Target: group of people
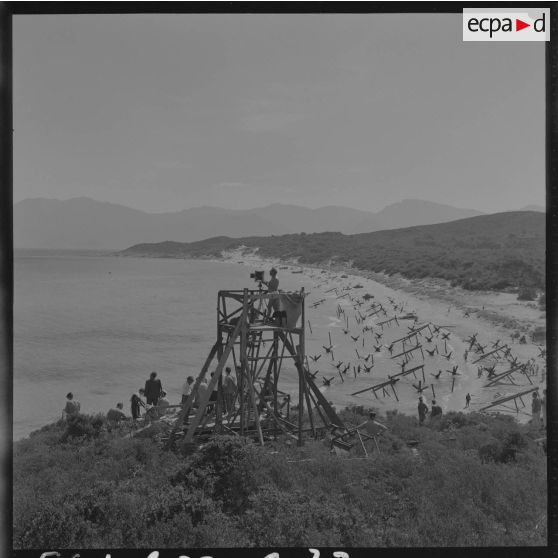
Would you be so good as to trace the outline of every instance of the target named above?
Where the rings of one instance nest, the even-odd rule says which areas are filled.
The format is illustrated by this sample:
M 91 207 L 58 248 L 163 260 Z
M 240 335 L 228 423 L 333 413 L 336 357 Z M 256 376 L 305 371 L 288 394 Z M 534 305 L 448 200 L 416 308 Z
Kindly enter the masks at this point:
M 430 412 L 430 418 L 431 420 L 441 416 L 443 412 L 441 407 L 437 404 L 436 400 L 432 400 L 432 406 L 430 410 L 424 401 L 424 399 L 421 395 L 419 398 L 418 409 L 419 425 L 423 425 L 429 412 Z
M 145 386 L 131 396 L 130 403 L 131 417 L 124 412 L 124 406 L 122 402 L 118 402 L 115 407 L 108 411 L 106 417 L 112 424 L 127 420 L 137 421 L 142 415 L 142 409 L 147 419 L 156 420 L 168 412 L 169 402 L 163 389 L 161 380 L 157 376 L 157 372 L 151 372 L 149 379 L 145 382 Z M 224 376 L 222 381 L 224 410 L 226 414 L 232 414 L 235 408 L 235 402 L 237 391 L 235 378 L 230 367 L 226 367 Z M 80 402 L 75 399 L 73 393 L 69 392 L 66 397 L 66 402 L 62 414 L 64 420 L 80 414 L 81 407 Z M 205 378 L 200 381 L 193 404 L 194 409 L 199 407 L 204 399 L 209 388 Z M 218 393 L 218 387 L 216 381 L 206 404 L 208 415 L 214 411 L 217 403 Z M 182 388 L 182 405 L 187 400 L 193 389 L 195 380 L 193 376 L 188 376 Z M 210 383 L 214 376 L 214 371 L 210 375 Z
M 226 367 L 224 376 L 222 382 L 224 410 L 226 414 L 231 414 L 234 410 L 235 406 L 234 404 L 236 396 L 236 380 L 230 367 Z M 193 404 L 195 408 L 200 406 L 207 396 L 207 392 L 209 388 L 208 381 L 204 378 L 200 380 Z M 218 398 L 218 387 L 216 382 L 213 382 L 213 386 L 207 402 L 207 413 L 211 413 L 215 410 Z M 182 404 L 185 403 L 192 392 L 195 381 L 193 375 L 188 377 L 182 388 Z M 210 384 L 214 377 L 215 373 L 211 371 L 210 378 Z

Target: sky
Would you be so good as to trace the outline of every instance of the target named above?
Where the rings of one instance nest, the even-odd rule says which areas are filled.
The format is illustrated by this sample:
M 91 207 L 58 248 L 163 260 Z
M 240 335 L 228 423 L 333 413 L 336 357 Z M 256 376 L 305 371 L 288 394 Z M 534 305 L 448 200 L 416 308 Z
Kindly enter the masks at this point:
M 545 131 L 544 43 L 463 43 L 461 14 L 221 14 L 139 15 L 16 15 L 13 23 L 14 95 L 14 201 L 36 197 L 66 199 L 83 196 L 153 212 L 176 211 L 203 204 L 238 209 L 285 203 L 316 207 L 340 205 L 373 211 L 410 197 L 489 212 L 517 209 L 530 204 L 545 205 L 544 135 Z

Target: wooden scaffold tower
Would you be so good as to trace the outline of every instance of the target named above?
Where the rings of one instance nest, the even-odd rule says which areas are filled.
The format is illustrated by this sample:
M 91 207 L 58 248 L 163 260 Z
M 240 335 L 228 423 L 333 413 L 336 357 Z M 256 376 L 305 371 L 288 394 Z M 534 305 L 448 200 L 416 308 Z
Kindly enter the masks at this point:
M 302 445 L 305 432 L 311 432 L 315 437 L 320 429 L 345 428 L 338 416 L 314 382 L 305 363 L 305 291 L 269 293 L 261 289 L 255 290 L 233 290 L 219 291 L 217 305 L 217 338 L 193 386 L 192 391 L 184 403 L 169 437 L 169 445 L 182 438 L 182 445 L 187 446 L 216 433 L 256 437 L 263 446 L 266 437 L 284 434 L 297 440 L 298 445 Z M 281 371 L 289 361 L 293 364 L 298 378 L 298 416 L 295 423 L 291 421 L 291 396 L 278 388 Z M 225 399 L 223 378 L 226 367 L 230 367 L 236 381 L 236 393 L 233 400 Z M 206 390 L 200 392 L 199 387 L 216 359 L 217 363 Z M 210 401 L 210 395 L 217 390 L 217 401 Z M 308 421 L 305 429 L 304 419 L 306 415 Z

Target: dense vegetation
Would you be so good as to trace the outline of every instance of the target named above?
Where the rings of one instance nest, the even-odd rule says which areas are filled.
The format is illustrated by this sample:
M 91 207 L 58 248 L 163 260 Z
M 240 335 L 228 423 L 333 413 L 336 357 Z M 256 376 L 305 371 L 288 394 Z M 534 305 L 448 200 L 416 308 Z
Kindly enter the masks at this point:
M 418 427 L 416 419 L 393 412 L 383 419 L 390 429 L 380 440 L 381 453 L 373 450 L 369 459 L 356 459 L 331 455 L 326 441 L 308 440 L 301 449 L 281 439 L 262 447 L 236 437 L 217 437 L 189 457 L 159 448 L 154 431 L 144 431 L 141 438 L 124 437 L 119 429 L 108 431 L 103 417 L 81 417 L 68 425 L 61 422 L 49 426 L 14 444 L 14 548 L 284 546 L 441 546 L 546 545 L 546 458 L 526 426 L 519 426 L 511 417 L 450 413 L 428 426 Z M 346 410 L 343 417 L 346 423 L 359 423 L 363 419 Z M 407 445 L 410 439 L 418 442 L 416 453 Z
M 218 237 L 194 243 L 165 242 L 158 244 L 140 244 L 125 250 L 123 255 L 143 255 L 165 257 L 189 257 L 220 256 L 222 251 L 244 246 L 255 250 L 263 257 L 297 260 L 300 264 L 349 263 L 358 269 L 393 274 L 398 273 L 407 278 L 435 277 L 449 280 L 452 284 L 469 290 L 544 289 L 545 281 L 545 213 L 523 211 L 486 215 L 440 224 L 414 227 L 354 235 L 345 235 L 333 232 L 233 239 L 226 237 Z

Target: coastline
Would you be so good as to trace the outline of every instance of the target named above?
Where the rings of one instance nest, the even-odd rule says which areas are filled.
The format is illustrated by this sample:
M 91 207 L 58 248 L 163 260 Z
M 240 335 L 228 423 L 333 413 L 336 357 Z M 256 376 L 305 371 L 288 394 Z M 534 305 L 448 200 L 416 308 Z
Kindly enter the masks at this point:
M 330 319 L 328 328 L 337 344 L 336 357 L 354 365 L 359 361 L 350 353 L 357 348 L 354 343 L 348 342 L 340 332 L 342 324 L 335 320 L 335 311 L 338 301 L 333 293 L 324 293 L 337 285 L 340 289 L 357 283 L 363 287 L 356 294 L 370 293 L 378 301 L 385 304 L 388 297 L 405 304 L 405 311 L 416 312 L 419 324 L 429 322 L 446 327 L 451 333 L 452 360 L 445 362 L 445 369 L 458 365 L 460 375 L 456 376 L 452 393 L 450 375 L 444 373 L 439 381 L 431 376 L 441 364 L 425 357 L 426 384 L 434 387 L 423 393 L 428 406 L 435 395 L 444 411 L 477 411 L 494 400 L 520 391 L 519 387 L 502 384 L 486 388 L 486 375 L 479 379 L 477 375 L 477 364 L 472 363 L 476 355 L 465 362 L 464 353 L 468 346 L 467 338 L 477 332 L 480 344 L 490 346 L 498 340 L 510 346 L 513 353 L 521 363 L 533 359 L 540 372 L 530 378 L 541 394 L 545 386 L 545 359 L 539 357 L 538 346 L 531 341 L 530 334 L 537 327 L 545 327 L 545 315 L 534 303 L 517 301 L 516 294 L 467 291 L 449 286 L 444 280 L 410 280 L 355 269 L 348 266 L 336 265 L 327 267 L 300 265 L 291 261 L 261 258 L 253 253 L 241 249 L 225 253 L 217 260 L 267 269 L 274 265 L 282 273 L 300 272 L 313 283 L 314 287 L 309 294 L 310 304 L 317 299 L 326 299 L 322 305 Z M 342 382 L 335 366 L 326 367 L 324 371 L 328 376 L 335 376 L 336 381 L 323 392 L 339 408 L 352 405 L 370 406 L 382 412 L 394 410 L 409 414 L 415 414 L 418 396 L 409 384 L 398 390 L 399 402 L 389 397 L 372 398 L 369 392 L 354 397 L 349 394 L 382 381 L 395 371 L 383 353 L 371 375 L 361 374 L 349 376 Z M 327 339 L 325 331 L 320 331 L 320 335 L 308 335 L 307 340 L 307 354 L 318 353 Z M 530 406 L 528 405 L 518 413 L 512 413 L 522 424 L 530 419 Z M 527 344 L 516 343 L 511 337 L 514 332 L 525 334 Z M 465 397 L 468 392 L 471 396 L 470 408 L 465 409 Z M 311 321 L 313 312 L 307 307 L 307 316 Z M 532 386 L 521 377 L 521 385 Z

